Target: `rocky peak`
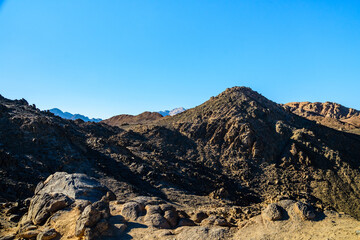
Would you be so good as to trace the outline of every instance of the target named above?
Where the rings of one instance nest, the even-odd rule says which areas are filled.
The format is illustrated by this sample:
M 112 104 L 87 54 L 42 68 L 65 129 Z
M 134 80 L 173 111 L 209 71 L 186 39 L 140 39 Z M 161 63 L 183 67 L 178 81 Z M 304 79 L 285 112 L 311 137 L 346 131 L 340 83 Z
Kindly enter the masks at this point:
M 170 119 L 163 119 L 162 122 L 190 122 L 213 121 L 217 119 L 238 119 L 235 121 L 243 121 L 247 119 L 266 119 L 271 115 L 273 119 L 277 119 L 284 118 L 286 114 L 281 106 L 267 99 L 257 92 L 247 87 L 232 87 L 234 88 L 229 88 L 215 97 L 211 97 L 208 101 L 179 115 L 175 115 Z

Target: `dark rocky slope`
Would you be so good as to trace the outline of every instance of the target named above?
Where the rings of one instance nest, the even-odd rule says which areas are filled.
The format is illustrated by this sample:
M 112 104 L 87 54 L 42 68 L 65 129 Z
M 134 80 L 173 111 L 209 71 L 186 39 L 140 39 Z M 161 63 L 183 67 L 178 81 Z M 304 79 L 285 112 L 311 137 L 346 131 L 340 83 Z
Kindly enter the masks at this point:
M 173 202 L 178 202 L 182 199 L 171 193 L 181 191 L 185 196 L 207 196 L 214 199 L 220 199 L 231 205 L 248 206 L 288 198 L 296 200 L 305 199 L 321 208 L 330 207 L 360 218 L 359 170 L 360 156 L 360 136 L 337 131 L 317 124 L 296 115 L 248 88 L 236 87 L 227 90 L 199 106 L 172 117 L 162 118 L 149 124 L 133 125 L 126 130 L 100 123 L 85 123 L 81 121 L 70 121 L 59 118 L 48 112 L 42 112 L 22 100 L 12 101 L 1 97 L 0 129 L 1 155 L 1 197 L 7 199 L 24 198 L 31 195 L 35 185 L 56 171 L 81 172 L 97 178 L 116 194 L 119 199 L 127 199 L 139 194 L 146 194 L 163 198 Z

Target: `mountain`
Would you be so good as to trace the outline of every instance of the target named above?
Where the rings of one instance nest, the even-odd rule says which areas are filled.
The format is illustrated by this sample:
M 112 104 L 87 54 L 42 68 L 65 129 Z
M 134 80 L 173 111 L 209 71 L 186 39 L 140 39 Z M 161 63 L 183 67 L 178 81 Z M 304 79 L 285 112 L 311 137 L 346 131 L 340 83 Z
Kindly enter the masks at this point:
M 298 115 L 314 121 L 325 126 L 333 128 L 339 130 L 357 133 L 360 133 L 360 111 L 356 110 L 352 108 L 348 108 L 336 103 L 331 102 L 327 102 L 323 103 L 317 102 L 312 103 L 310 102 L 292 102 L 284 105 L 285 108 Z
M 76 120 L 76 119 L 80 119 L 86 122 L 99 122 L 103 120 L 99 118 L 91 118 L 91 119 L 86 116 L 79 114 L 72 114 L 68 112 L 64 112 L 57 108 L 53 108 L 53 109 L 48 110 L 55 115 L 61 117 L 65 119 Z
M 161 205 L 161 201 L 176 205 L 179 221 L 178 226 L 188 226 L 184 228 L 173 227 L 173 231 L 166 234 L 174 234 L 182 240 L 198 234 L 206 234 L 201 238 L 221 239 L 236 232 L 241 239 L 243 227 L 251 233 L 256 226 L 262 226 L 263 233 L 272 227 L 262 219 L 284 219 L 283 224 L 293 222 L 293 214 L 303 213 L 302 219 L 316 219 L 309 225 L 320 226 L 327 218 L 338 222 L 339 218 L 325 217 L 335 210 L 360 219 L 360 147 L 360 136 L 326 127 L 295 114 L 288 108 L 274 102 L 247 87 L 233 87 L 210 99 L 201 105 L 171 117 L 155 117 L 150 113 L 144 114 L 150 117 L 149 121 L 132 122 L 124 129 L 102 123 L 71 121 L 56 117 L 50 113 L 41 111 L 23 100 L 0 99 L 0 198 L 9 201 L 20 201 L 32 196 L 35 189 L 39 190 L 49 182 L 48 177 L 56 172 L 81 173 L 97 179 L 116 195 L 118 200 L 112 208 L 112 215 L 119 212 L 138 223 L 128 234 L 139 234 L 146 229 L 138 226 L 164 223 L 166 209 L 172 208 Z M 216 238 L 220 226 L 230 226 L 231 230 L 222 229 L 221 237 Z M 146 200 L 131 200 L 140 195 L 147 196 Z M 263 208 L 270 203 L 279 203 L 268 207 L 269 215 Z M 258 216 L 259 225 L 251 220 L 246 220 Z M 312 212 L 310 205 L 314 206 L 316 214 Z M 202 226 L 187 227 L 193 224 Z M 35 195 L 32 202 L 39 198 Z M 327 226 L 331 229 L 331 220 Z M 190 216 L 194 221 L 189 221 Z
M 123 114 L 115 116 L 105 120 L 103 120 L 100 122 L 113 126 L 118 126 L 118 127 L 127 125 L 132 124 L 137 124 L 146 123 L 159 119 L 163 117 L 162 115 L 156 112 L 144 112 L 142 113 L 134 116 L 134 115 Z
M 180 108 L 175 108 L 172 110 L 159 111 L 158 113 L 159 113 L 163 116 L 173 116 L 182 112 L 186 111 L 186 109 L 182 107 L 178 107 Z

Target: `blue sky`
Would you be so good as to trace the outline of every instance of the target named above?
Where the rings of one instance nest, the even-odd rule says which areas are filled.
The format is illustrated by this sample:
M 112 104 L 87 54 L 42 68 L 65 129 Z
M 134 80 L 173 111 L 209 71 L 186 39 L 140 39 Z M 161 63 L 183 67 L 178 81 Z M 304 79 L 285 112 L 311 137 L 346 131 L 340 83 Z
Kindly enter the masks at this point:
M 291 0 L 205 1 L 183 0 L 179 1 L 157 0 L 132 1 L 56 0 L 29 1 L 0 0 L 0 94 L 8 98 L 23 98 L 43 109 L 57 107 L 65 111 L 84 114 L 93 117 L 107 118 L 120 113 L 138 114 L 146 110 L 157 111 L 181 106 L 188 108 L 196 106 L 231 86 L 248 86 L 274 101 L 281 103 L 296 101 L 334 101 L 349 107 L 360 109 L 359 95 L 360 85 L 360 1 L 301 1 Z

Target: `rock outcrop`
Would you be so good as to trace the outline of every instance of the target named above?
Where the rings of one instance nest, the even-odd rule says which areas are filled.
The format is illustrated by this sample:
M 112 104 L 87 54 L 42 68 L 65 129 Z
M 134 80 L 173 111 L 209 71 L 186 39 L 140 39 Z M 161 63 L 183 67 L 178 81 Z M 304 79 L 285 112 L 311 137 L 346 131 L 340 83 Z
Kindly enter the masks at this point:
M 110 200 L 115 200 L 114 194 L 96 180 L 83 174 L 70 174 L 63 172 L 58 172 L 48 177 L 44 182 L 39 183 L 35 191 L 35 195 L 31 198 L 29 208 L 27 212 L 22 218 L 18 224 L 17 237 L 28 239 L 36 237 L 39 239 L 51 239 L 65 233 L 58 233 L 51 222 L 55 223 L 61 215 L 65 215 L 77 208 L 82 210 L 76 221 L 76 226 L 74 235 L 78 237 L 84 237 L 87 239 L 96 239 L 104 233 L 109 227 L 107 220 L 110 216 L 109 203 Z M 60 210 L 64 210 L 62 213 Z

